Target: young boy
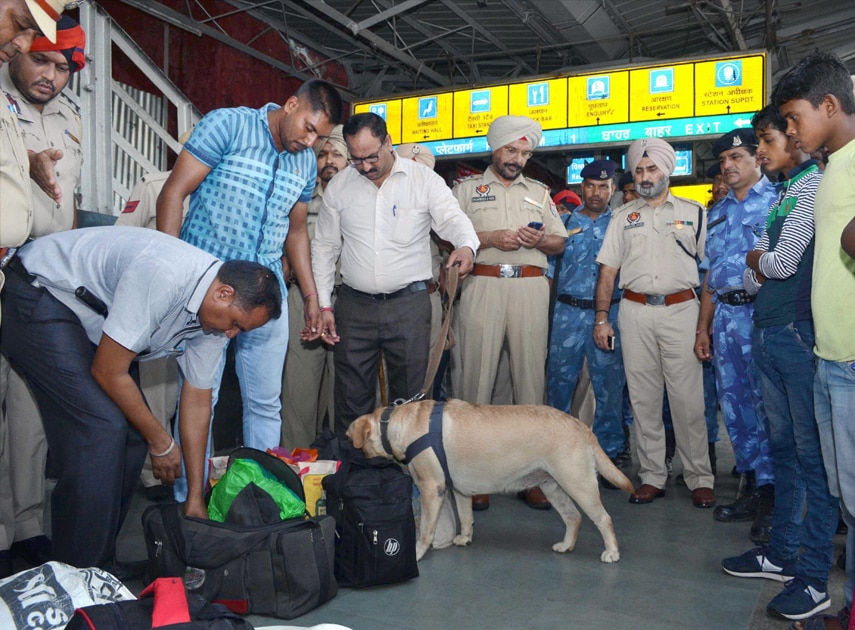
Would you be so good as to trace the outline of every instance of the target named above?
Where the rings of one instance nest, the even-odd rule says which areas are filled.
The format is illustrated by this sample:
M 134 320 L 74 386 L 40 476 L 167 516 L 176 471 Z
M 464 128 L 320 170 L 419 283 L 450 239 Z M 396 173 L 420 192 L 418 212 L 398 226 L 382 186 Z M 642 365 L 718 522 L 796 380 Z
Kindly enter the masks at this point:
M 845 606 L 836 617 L 812 617 L 795 625 L 798 630 L 847 629 L 855 583 L 855 468 L 852 464 L 855 457 L 855 313 L 855 262 L 841 250 L 841 232 L 855 215 L 855 100 L 850 74 L 844 63 L 834 54 L 814 53 L 796 64 L 781 78 L 773 93 L 772 101 L 788 122 L 787 132 L 802 150 L 809 153 L 825 148 L 829 153 L 828 163 L 815 200 L 815 248 L 812 278 L 811 302 L 815 331 L 815 353 L 818 359 L 814 390 L 814 406 L 830 493 L 839 499 L 842 516 L 849 528 L 846 556 Z
M 776 106 L 769 105 L 751 119 L 758 141 L 757 154 L 767 174 L 781 173 L 780 195 L 770 208 L 764 235 L 746 258 L 745 289 L 756 294 L 753 335 L 753 357 L 757 366 L 767 420 L 775 484 L 775 498 L 768 544 L 722 561 L 724 572 L 740 577 L 759 577 L 787 582 L 785 587 L 766 607 L 771 615 L 798 621 L 830 607 L 827 585 L 833 550 L 832 538 L 837 527 L 837 500 L 830 495 L 822 458 L 820 439 L 814 414 L 813 385 L 815 376 L 813 350 L 814 331 L 811 313 L 811 275 L 814 252 L 814 199 L 822 177 L 817 164 L 786 135 L 787 123 Z

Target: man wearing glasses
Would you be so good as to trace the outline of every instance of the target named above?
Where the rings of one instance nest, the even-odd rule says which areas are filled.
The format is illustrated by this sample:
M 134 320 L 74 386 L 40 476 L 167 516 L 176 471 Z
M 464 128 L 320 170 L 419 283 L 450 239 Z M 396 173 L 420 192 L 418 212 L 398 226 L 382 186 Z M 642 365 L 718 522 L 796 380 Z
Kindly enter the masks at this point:
M 352 167 L 342 170 L 326 187 L 312 242 L 312 265 L 321 308 L 321 339 L 334 347 L 335 385 L 335 430 L 342 438 L 350 422 L 375 408 L 376 380 L 382 351 L 386 361 L 390 399 L 408 399 L 420 391 L 427 370 L 431 316 L 428 286 L 432 278 L 430 229 L 455 246 L 446 266 L 460 265 L 460 277 L 465 277 L 472 268 L 479 237 L 442 178 L 422 164 L 396 156 L 383 118 L 368 112 L 350 117 L 342 128 Z M 342 282 L 333 311 L 331 295 L 334 284 L 335 264 L 340 257 Z
M 487 136 L 492 152 L 492 163 L 483 174 L 465 180 L 455 187 L 454 193 L 477 230 L 480 248 L 471 279 L 463 284 L 459 309 L 458 341 L 460 345 L 462 391 L 454 393 L 468 402 L 490 404 L 502 348 L 507 343 L 515 404 L 543 404 L 548 328 L 549 284 L 544 274 L 547 267 L 547 256 L 563 253 L 566 230 L 553 203 L 547 186 L 523 175 L 522 171 L 540 141 L 542 129 L 536 121 L 520 116 L 500 116 L 491 123 Z M 538 488 L 526 492 L 526 500 L 531 507 L 544 508 L 550 506 Z M 478 496 L 473 499 L 474 509 L 487 509 L 487 497 Z

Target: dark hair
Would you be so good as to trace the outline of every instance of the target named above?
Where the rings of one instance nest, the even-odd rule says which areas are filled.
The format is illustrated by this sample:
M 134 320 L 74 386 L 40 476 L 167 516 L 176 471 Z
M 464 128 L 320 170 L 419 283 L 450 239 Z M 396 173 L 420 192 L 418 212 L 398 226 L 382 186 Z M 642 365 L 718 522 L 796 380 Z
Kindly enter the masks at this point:
M 751 124 L 756 133 L 764 130 L 768 128 L 773 128 L 785 134 L 787 130 L 787 121 L 780 112 L 779 106 L 769 104 L 754 114 L 751 120 Z
M 373 113 L 367 112 L 353 115 L 344 123 L 342 131 L 344 137 L 355 136 L 358 132 L 365 128 L 369 129 L 370 134 L 383 142 L 388 134 L 385 120 L 381 117 Z
M 790 68 L 779 80 L 773 92 L 771 99 L 772 104 L 778 107 L 787 102 L 795 99 L 808 100 L 816 109 L 827 94 L 831 94 L 838 99 L 844 112 L 850 115 L 855 114 L 855 96 L 853 96 L 853 83 L 849 72 L 843 61 L 835 54 L 817 52 L 806 57 Z
M 271 319 L 278 319 L 282 312 L 281 307 L 282 297 L 278 279 L 271 270 L 255 262 L 240 260 L 232 260 L 224 262 L 217 274 L 217 279 L 234 289 L 235 303 L 242 311 L 249 312 L 258 307 L 263 307 L 267 309 Z
M 297 91 L 295 95 L 298 99 L 305 99 L 310 105 L 311 109 L 315 112 L 320 111 L 327 115 L 329 120 L 333 125 L 337 125 L 341 123 L 343 107 L 341 97 L 335 88 L 330 84 L 322 80 L 314 79 L 303 83 Z

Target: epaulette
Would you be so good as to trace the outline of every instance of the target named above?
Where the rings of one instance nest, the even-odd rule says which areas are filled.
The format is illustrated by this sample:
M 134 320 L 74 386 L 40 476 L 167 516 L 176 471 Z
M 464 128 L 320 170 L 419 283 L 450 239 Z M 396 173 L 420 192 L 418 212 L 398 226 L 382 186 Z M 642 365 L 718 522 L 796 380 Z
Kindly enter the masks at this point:
M 454 184 L 454 187 L 461 183 L 478 178 L 482 177 L 484 175 L 482 174 L 472 174 L 474 175 L 467 176 L 460 180 L 456 180 Z
M 67 91 L 62 90 L 57 97 L 59 99 L 66 105 L 79 117 L 81 113 L 81 108 L 79 102 L 72 98 L 68 95 Z
M 545 189 L 549 189 L 549 186 L 541 181 L 530 178 L 527 178 L 528 181 L 532 183 L 537 184 L 541 186 Z

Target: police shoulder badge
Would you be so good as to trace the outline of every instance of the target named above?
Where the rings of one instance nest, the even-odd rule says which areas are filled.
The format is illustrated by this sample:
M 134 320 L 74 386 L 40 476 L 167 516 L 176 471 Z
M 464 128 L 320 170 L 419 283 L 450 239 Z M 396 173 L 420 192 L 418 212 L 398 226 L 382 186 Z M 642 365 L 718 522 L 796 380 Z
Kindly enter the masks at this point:
M 644 222 L 641 221 L 641 214 L 637 211 L 633 211 L 628 213 L 626 217 L 627 225 L 624 226 L 624 229 L 629 229 L 636 228 L 644 226 Z

